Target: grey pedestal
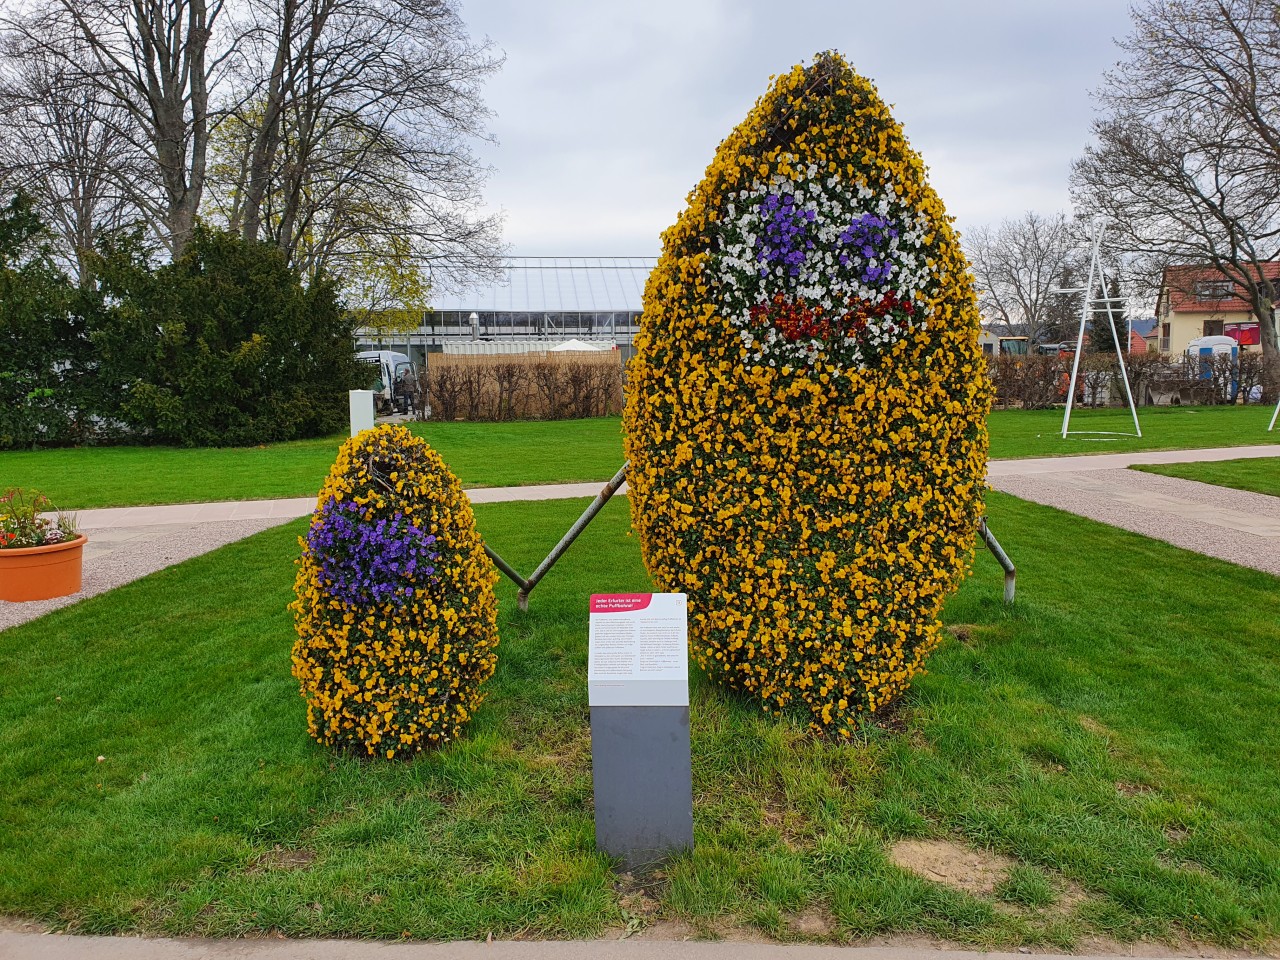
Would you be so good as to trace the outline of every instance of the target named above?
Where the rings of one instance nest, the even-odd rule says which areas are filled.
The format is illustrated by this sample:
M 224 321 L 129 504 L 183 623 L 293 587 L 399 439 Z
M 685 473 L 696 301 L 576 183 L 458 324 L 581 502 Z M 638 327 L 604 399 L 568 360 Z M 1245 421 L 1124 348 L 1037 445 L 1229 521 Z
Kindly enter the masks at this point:
M 687 706 L 595 706 L 591 708 L 592 761 L 597 848 L 623 860 L 623 869 L 638 870 L 693 846 L 692 797 L 689 710 Z

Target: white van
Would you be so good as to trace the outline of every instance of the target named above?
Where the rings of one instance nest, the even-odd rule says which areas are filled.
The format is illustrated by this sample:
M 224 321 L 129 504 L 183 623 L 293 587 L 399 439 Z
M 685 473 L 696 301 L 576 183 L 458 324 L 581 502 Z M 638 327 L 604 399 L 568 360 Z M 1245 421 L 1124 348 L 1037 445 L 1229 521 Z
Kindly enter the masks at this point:
M 408 414 L 414 406 L 414 399 L 419 386 L 416 366 L 406 354 L 388 350 L 367 350 L 356 353 L 357 360 L 370 366 L 369 389 L 374 390 L 377 413 L 385 415 L 395 413 Z

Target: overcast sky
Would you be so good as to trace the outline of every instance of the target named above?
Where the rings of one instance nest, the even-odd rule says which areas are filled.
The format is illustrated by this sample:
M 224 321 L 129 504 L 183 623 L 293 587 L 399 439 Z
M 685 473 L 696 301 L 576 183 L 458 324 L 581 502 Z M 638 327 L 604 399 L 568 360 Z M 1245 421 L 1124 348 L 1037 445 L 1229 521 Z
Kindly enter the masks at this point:
M 495 169 L 485 193 L 489 205 L 506 213 L 505 240 L 517 255 L 658 255 L 661 231 L 673 221 L 722 140 L 767 88 L 769 77 L 832 47 L 875 83 L 931 172 L 931 181 L 962 230 L 1032 210 L 1044 213 L 1069 209 L 1066 180 L 1070 163 L 1086 142 L 1093 112 L 1089 93 L 1118 55 L 1112 40 L 1129 32 L 1124 0 L 1076 0 L 1051 4 L 1036 0 L 782 0 L 461 0 L 461 12 L 474 38 L 487 37 L 506 54 L 506 64 L 485 88 L 497 144 L 481 152 Z

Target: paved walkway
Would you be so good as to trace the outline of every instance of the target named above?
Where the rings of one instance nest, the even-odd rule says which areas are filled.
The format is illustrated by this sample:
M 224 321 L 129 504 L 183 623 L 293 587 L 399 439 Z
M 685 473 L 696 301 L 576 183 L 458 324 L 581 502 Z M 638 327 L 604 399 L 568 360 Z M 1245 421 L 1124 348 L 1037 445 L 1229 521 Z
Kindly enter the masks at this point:
M 571 942 L 521 941 L 430 943 L 382 943 L 362 941 L 317 941 L 264 939 L 201 940 L 83 937 L 0 932 L 0 960 L 225 960 L 454 960 L 1026 960 L 1021 953 L 984 953 L 916 947 L 841 947 L 693 941 L 579 941 Z M 1259 956 L 1234 951 L 1153 949 L 1140 943 L 1131 954 L 1099 956 L 1097 960 L 1143 957 Z M 1039 960 L 1069 960 L 1061 955 L 1038 954 Z
M 1157 539 L 1213 557 L 1280 576 L 1280 498 L 1125 469 L 1134 464 L 1184 463 L 1249 458 L 1277 458 L 1276 469 L 1280 472 L 1280 446 L 1115 454 L 991 462 L 987 478 L 994 489 Z
M 990 461 L 989 481 L 995 489 L 1159 539 L 1218 558 L 1280 575 L 1280 502 L 1276 498 L 1126 470 L 1130 464 L 1195 462 L 1264 457 L 1280 458 L 1280 445 Z M 85 510 L 78 514 L 80 526 L 91 537 L 87 546 L 84 591 L 71 597 L 21 604 L 0 602 L 0 631 L 260 531 L 309 514 L 315 508 L 315 497 Z M 468 489 L 472 503 L 581 498 L 596 496 L 603 482 Z

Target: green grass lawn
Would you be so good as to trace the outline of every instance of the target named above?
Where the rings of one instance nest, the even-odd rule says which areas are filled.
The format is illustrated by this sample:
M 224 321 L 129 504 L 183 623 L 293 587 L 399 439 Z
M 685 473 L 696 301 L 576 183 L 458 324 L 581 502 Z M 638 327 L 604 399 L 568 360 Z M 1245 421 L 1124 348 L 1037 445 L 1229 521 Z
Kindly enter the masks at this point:
M 982 944 L 1068 948 L 1086 938 L 1190 938 L 1259 947 L 1280 936 L 1280 624 L 1275 616 L 1276 578 L 1178 550 L 1167 545 L 993 493 L 991 522 L 1019 566 L 1019 601 L 1011 611 L 1000 604 L 1001 573 L 985 553 L 946 613 L 955 631 L 909 696 L 900 729 L 849 747 L 819 741 L 694 677 L 692 708 L 696 849 L 645 881 L 617 877 L 593 847 L 586 671 L 586 595 L 648 587 L 623 502 L 613 502 L 519 612 L 509 587 L 501 587 L 501 661 L 465 740 L 411 763 L 367 763 L 331 755 L 306 738 L 303 705 L 289 672 L 291 564 L 301 523 L 273 530 L 0 635 L 0 911 L 79 931 L 444 938 L 587 937 L 631 924 L 711 936 L 737 933 L 844 941 L 902 932 Z M 992 897 L 964 893 L 896 868 L 886 854 L 896 839 L 941 837 L 1015 858 L 1018 866 Z M 480 506 L 476 516 L 491 545 L 529 570 L 583 507 L 580 501 Z
M 1254 458 L 1201 463 L 1158 465 L 1138 465 L 1132 469 L 1280 497 L 1280 460 L 1269 458 Z
M 344 436 L 247 448 L 100 447 L 0 452 L 0 490 L 9 486 L 35 487 L 46 493 L 63 509 L 315 496 L 331 466 Z M 616 417 L 571 421 L 476 424 L 462 422 L 411 424 L 411 429 L 439 450 L 466 486 L 500 486 L 609 479 L 622 464 L 620 421 Z
M 1078 409 L 1073 411 L 1070 426 L 1072 433 L 1064 440 L 1061 435 L 1063 410 L 996 410 L 990 416 L 991 458 L 1007 459 L 1171 449 L 1187 449 L 1266 444 L 1280 444 L 1280 434 L 1266 432 L 1271 410 L 1260 406 L 1212 406 L 1208 407 L 1145 407 L 1138 410 L 1143 437 L 1096 435 L 1092 438 L 1074 435 L 1076 431 L 1102 431 L 1133 433 L 1133 420 L 1128 410 L 1100 410 Z
M 159 447 L 107 447 L 0 453 L 0 486 L 38 487 L 65 510 L 113 506 L 314 496 L 327 472 L 342 437 L 253 448 L 190 449 Z M 437 448 L 468 487 L 608 480 L 623 462 L 621 428 L 617 417 L 588 420 L 491 424 L 445 423 L 414 424 L 413 429 Z M 1062 411 L 994 411 L 990 420 L 992 458 L 1012 458 L 1280 443 L 1280 434 L 1264 432 L 1270 412 L 1260 407 L 1143 408 L 1144 438 L 1126 437 L 1103 440 L 1060 436 Z M 1072 429 L 1129 430 L 1133 426 L 1126 411 L 1082 410 L 1073 413 Z

